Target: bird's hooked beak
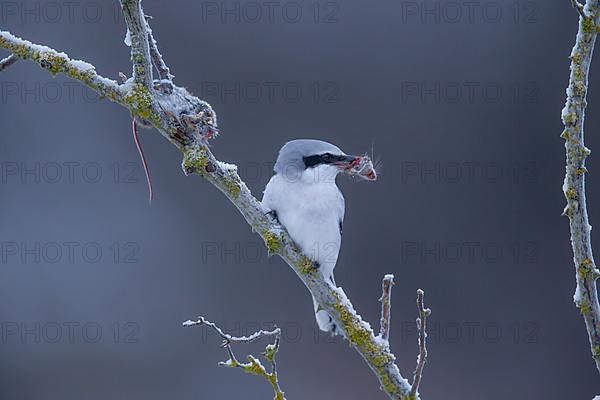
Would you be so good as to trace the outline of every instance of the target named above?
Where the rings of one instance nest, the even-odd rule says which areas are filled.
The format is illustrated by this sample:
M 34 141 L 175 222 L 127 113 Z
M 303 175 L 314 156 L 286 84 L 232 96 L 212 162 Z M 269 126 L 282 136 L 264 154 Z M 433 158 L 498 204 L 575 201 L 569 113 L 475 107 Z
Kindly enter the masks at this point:
M 368 155 L 359 156 L 347 155 L 342 157 L 342 159 L 333 164 L 343 173 L 349 176 L 356 177 L 369 181 L 377 181 L 377 175 L 371 159 L 370 159 Z

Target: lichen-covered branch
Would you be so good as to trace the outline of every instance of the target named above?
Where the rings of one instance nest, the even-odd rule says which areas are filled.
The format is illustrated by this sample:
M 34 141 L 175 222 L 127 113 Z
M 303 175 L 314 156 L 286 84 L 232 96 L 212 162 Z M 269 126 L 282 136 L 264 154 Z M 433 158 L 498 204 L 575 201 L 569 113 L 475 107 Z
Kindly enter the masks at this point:
M 382 295 L 380 299 L 382 306 L 380 324 L 380 332 L 379 337 L 387 342 L 389 339 L 390 326 L 391 314 L 391 297 L 392 287 L 394 284 L 394 275 L 389 274 L 384 277 L 382 284 Z
M 249 336 L 235 337 L 224 332 L 215 324 L 200 316 L 196 321 L 188 320 L 182 324 L 186 327 L 204 325 L 212 329 L 220 336 L 223 341 L 222 345 L 227 351 L 229 358 L 227 361 L 218 363 L 218 365 L 233 368 L 239 368 L 248 373 L 264 377 L 272 385 L 275 395 L 274 400 L 285 400 L 284 393 L 280 387 L 277 370 L 276 356 L 279 350 L 281 338 L 281 331 L 279 327 L 271 331 L 260 330 Z M 275 337 L 274 343 L 266 345 L 265 352 L 261 354 L 271 365 L 271 370 L 269 373 L 259 359 L 251 355 L 247 355 L 248 363 L 239 362 L 232 349 L 232 343 L 250 343 L 265 337 Z
M 141 0 L 120 0 L 131 41 L 131 58 L 133 66 L 133 72 L 134 82 L 151 90 L 153 79 L 152 66 L 150 57 L 149 34 L 147 23 L 141 5 Z
M 566 103 L 562 113 L 562 118 L 565 128 L 561 136 L 565 139 L 566 157 L 566 170 L 563 188 L 567 203 L 563 214 L 569 217 L 571 239 L 576 273 L 576 289 L 574 297 L 575 303 L 583 315 L 589 338 L 592 354 L 600 373 L 600 310 L 596 282 L 600 274 L 594 263 L 591 244 L 591 227 L 588 220 L 585 189 L 586 159 L 591 152 L 584 145 L 584 125 L 589 70 L 599 26 L 599 0 L 587 0 L 584 8 L 577 2 L 573 3 L 580 14 L 576 42 L 571 53 L 571 70 Z
M 420 289 L 417 292 L 417 305 L 419 313 L 419 316 L 416 321 L 417 326 L 419 333 L 418 339 L 419 353 L 417 359 L 417 365 L 414 373 L 413 382 L 410 393 L 410 398 L 418 398 L 418 391 L 422 377 L 423 370 L 427 360 L 427 351 L 426 342 L 427 334 L 426 330 L 427 326 L 427 319 L 432 311 L 424 306 L 424 291 Z
M 0 48 L 4 48 L 13 53 L 12 55 L 24 60 L 31 60 L 35 62 L 54 76 L 58 74 L 62 74 L 74 79 L 86 85 L 101 95 L 119 103 L 124 104 L 123 92 L 117 82 L 103 77 L 96 73 L 94 66 L 85 62 L 76 60 L 72 60 L 65 54 L 44 46 L 37 45 L 12 35 L 8 32 L 0 31 Z
M 11 54 L 11 55 L 1 60 L 0 61 L 0 72 L 14 64 L 18 61 L 18 57 L 13 54 Z
M 322 278 L 313 262 L 303 254 L 284 228 L 268 212 L 249 190 L 238 174 L 236 166 L 218 161 L 209 148 L 207 142 L 217 133 L 217 118 L 209 104 L 192 95 L 184 88 L 173 85 L 163 85 L 163 81 L 153 81 L 148 40 L 149 34 L 139 0 L 121 0 L 132 43 L 132 61 L 134 65 L 134 77 L 120 85 L 113 81 L 99 76 L 90 64 L 70 60 L 66 54 L 16 38 L 9 33 L 0 31 L 0 48 L 6 48 L 20 58 L 32 60 L 55 75 L 61 73 L 85 84 L 102 95 L 126 107 L 133 115 L 147 121 L 183 153 L 183 168 L 186 174 L 196 174 L 203 177 L 221 191 L 232 202 L 255 232 L 260 234 L 271 254 L 278 254 L 295 272 L 321 306 L 334 320 L 340 331 L 362 357 L 378 379 L 382 388 L 391 399 L 405 400 L 410 398 L 411 385 L 400 373 L 388 343 L 375 335 L 369 324 L 362 320 L 341 288 L 335 288 Z
M 580 15 L 581 16 L 585 18 L 586 16 L 583 4 L 579 3 L 579 1 L 577 0 L 571 0 L 572 5 Z

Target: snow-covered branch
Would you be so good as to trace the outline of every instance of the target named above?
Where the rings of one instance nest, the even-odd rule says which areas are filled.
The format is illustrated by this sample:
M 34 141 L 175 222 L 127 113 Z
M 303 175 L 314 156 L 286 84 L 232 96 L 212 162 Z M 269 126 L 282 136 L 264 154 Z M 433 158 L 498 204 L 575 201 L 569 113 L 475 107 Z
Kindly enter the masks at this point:
M 239 368 L 248 373 L 264 377 L 272 386 L 275 394 L 274 400 L 285 400 L 284 393 L 279 384 L 277 369 L 276 357 L 279 350 L 281 339 L 281 331 L 279 327 L 271 331 L 260 330 L 249 336 L 235 337 L 224 332 L 216 324 L 211 322 L 200 316 L 196 321 L 188 320 L 182 324 L 186 327 L 204 325 L 215 331 L 221 338 L 223 342 L 222 345 L 227 351 L 229 357 L 227 361 L 218 363 L 222 367 Z M 275 336 L 274 344 L 268 344 L 265 349 L 262 355 L 271 365 L 271 372 L 268 372 L 259 359 L 251 355 L 247 355 L 248 363 L 239 362 L 234 353 L 231 345 L 234 343 L 250 343 L 265 337 L 270 337 Z
M 424 291 L 420 289 L 417 292 L 417 305 L 419 313 L 419 316 L 416 321 L 417 326 L 419 333 L 418 339 L 419 351 L 416 368 L 414 372 L 414 376 L 410 394 L 411 398 L 417 398 L 420 384 L 424 367 L 427 360 L 427 351 L 426 342 L 427 334 L 426 330 L 427 326 L 427 319 L 432 311 L 424 306 Z
M 147 26 L 146 19 L 141 6 L 141 0 L 120 0 L 123 12 L 128 29 L 128 34 L 131 50 L 131 58 L 133 66 L 133 72 L 134 82 L 151 90 L 153 79 L 152 66 L 150 57 L 149 34 Z
M 153 33 L 150 27 L 150 23 L 151 17 L 146 16 L 148 36 L 148 38 L 150 49 L 150 54 L 154 65 L 157 70 L 160 79 L 167 81 L 172 81 L 173 75 L 171 75 L 170 70 L 166 63 L 164 61 L 162 54 L 159 52 L 157 43 L 153 36 Z
M 11 54 L 11 55 L 1 60 L 0 61 L 0 72 L 9 67 L 18 61 L 18 57 L 17 57 L 13 54 Z
M 84 62 L 71 60 L 66 54 L 19 39 L 7 32 L 0 31 L 0 48 L 5 48 L 19 58 L 33 61 L 54 75 L 63 74 L 83 83 L 103 96 L 127 108 L 134 117 L 148 122 L 183 153 L 182 167 L 185 173 L 200 175 L 221 191 L 236 207 L 254 231 L 261 235 L 270 253 L 279 255 L 295 272 L 321 306 L 333 319 L 340 331 L 362 357 L 378 379 L 382 388 L 391 399 L 416 399 L 410 393 L 412 385 L 401 375 L 387 341 L 375 335 L 370 325 L 361 318 L 341 288 L 336 288 L 322 278 L 313 262 L 301 252 L 282 225 L 278 223 L 252 194 L 239 176 L 235 165 L 223 163 L 215 158 L 207 143 L 218 132 L 216 115 L 209 104 L 192 95 L 184 88 L 165 82 L 166 65 L 158 57 L 158 50 L 142 10 L 140 0 L 121 0 L 130 37 L 134 77 L 121 84 L 98 75 L 92 65 Z M 162 80 L 152 80 L 152 54 L 159 70 Z
M 575 45 L 571 53 L 571 70 L 566 103 L 562 113 L 562 118 L 565 128 L 561 136 L 565 139 L 566 157 L 566 171 L 563 190 L 568 203 L 563 212 L 569 217 L 571 238 L 576 274 L 576 288 L 574 300 L 584 318 L 596 367 L 600 372 L 600 310 L 596 282 L 600 274 L 594 263 L 591 244 L 591 227 L 588 220 L 585 187 L 585 175 L 587 171 L 584 160 L 589 156 L 590 150 L 584 146 L 584 123 L 589 70 L 600 22 L 600 0 L 587 0 L 584 7 L 575 0 L 571 0 L 579 15 L 579 26 Z
M 93 65 L 82 61 L 72 60 L 64 53 L 52 49 L 45 46 L 37 45 L 14 36 L 8 32 L 0 31 L 0 48 L 4 48 L 13 53 L 12 55 L 20 59 L 31 60 L 35 62 L 54 76 L 58 74 L 62 74 L 74 79 L 86 85 L 101 95 L 121 104 L 124 104 L 123 93 L 117 82 L 103 77 L 97 74 Z
M 386 275 L 382 281 L 382 295 L 380 299 L 382 306 L 380 324 L 380 333 L 379 335 L 383 340 L 388 341 L 389 339 L 390 325 L 391 315 L 391 297 L 392 287 L 394 284 L 394 275 L 388 274 L 390 275 Z

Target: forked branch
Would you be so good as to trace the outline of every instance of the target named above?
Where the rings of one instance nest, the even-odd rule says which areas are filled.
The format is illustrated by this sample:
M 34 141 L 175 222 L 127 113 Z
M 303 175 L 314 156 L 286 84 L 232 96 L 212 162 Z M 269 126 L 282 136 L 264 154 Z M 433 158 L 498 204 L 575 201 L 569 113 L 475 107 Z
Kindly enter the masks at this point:
M 239 368 L 248 373 L 264 377 L 272 385 L 275 395 L 274 400 L 285 400 L 284 393 L 280 387 L 277 370 L 276 356 L 279 350 L 281 338 L 281 331 L 279 327 L 271 331 L 260 330 L 249 336 L 236 337 L 223 332 L 216 324 L 211 322 L 200 316 L 196 321 L 189 320 L 183 323 L 183 326 L 187 327 L 204 325 L 215 331 L 222 338 L 222 345 L 227 351 L 229 359 L 218 364 L 222 367 Z M 232 349 L 232 343 L 252 343 L 262 338 L 271 336 L 275 338 L 273 343 L 267 345 L 262 355 L 271 365 L 270 373 L 254 355 L 247 355 L 248 363 L 239 362 Z
M 20 39 L 7 32 L 0 31 L 0 47 L 8 50 L 20 59 L 31 60 L 53 74 L 64 74 L 84 84 L 104 96 L 128 109 L 135 117 L 148 122 L 183 153 L 182 168 L 186 174 L 196 174 L 203 177 L 221 191 L 236 207 L 254 231 L 260 234 L 271 254 L 277 254 L 292 268 L 320 305 L 333 319 L 340 331 L 362 357 L 378 379 L 382 388 L 391 399 L 405 400 L 416 398 L 410 394 L 412 387 L 400 373 L 388 343 L 375 335 L 370 325 L 362 320 L 341 288 L 334 288 L 324 280 L 311 260 L 300 251 L 283 226 L 278 223 L 252 194 L 240 177 L 235 165 L 223 163 L 215 158 L 207 143 L 218 132 L 216 115 L 209 104 L 192 95 L 184 88 L 171 83 L 171 75 L 163 61 L 143 12 L 140 0 L 121 0 L 123 10 L 131 39 L 131 55 L 133 66 L 133 77 L 120 84 L 97 74 L 94 67 L 87 63 L 72 60 L 64 53 Z M 152 59 L 157 66 L 161 80 L 153 80 Z M 384 332 L 389 336 L 389 317 Z

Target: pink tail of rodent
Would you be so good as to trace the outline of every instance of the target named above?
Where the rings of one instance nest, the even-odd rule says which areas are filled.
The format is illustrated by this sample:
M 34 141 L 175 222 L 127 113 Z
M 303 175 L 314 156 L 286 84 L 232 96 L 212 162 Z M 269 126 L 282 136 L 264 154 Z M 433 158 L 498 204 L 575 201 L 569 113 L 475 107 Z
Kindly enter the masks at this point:
M 146 176 L 147 184 L 149 192 L 149 202 L 152 202 L 153 196 L 153 189 L 152 182 L 149 169 L 147 163 L 145 155 L 143 151 L 139 137 L 137 123 L 134 116 L 132 119 L 132 129 L 135 143 L 143 165 L 144 171 Z

